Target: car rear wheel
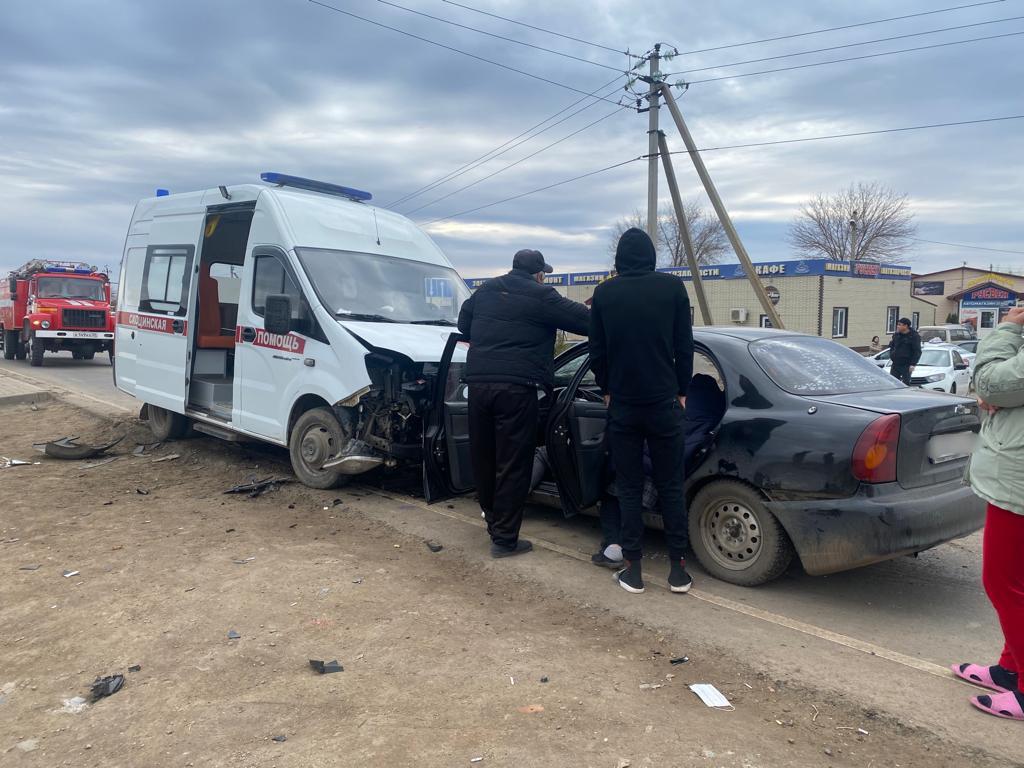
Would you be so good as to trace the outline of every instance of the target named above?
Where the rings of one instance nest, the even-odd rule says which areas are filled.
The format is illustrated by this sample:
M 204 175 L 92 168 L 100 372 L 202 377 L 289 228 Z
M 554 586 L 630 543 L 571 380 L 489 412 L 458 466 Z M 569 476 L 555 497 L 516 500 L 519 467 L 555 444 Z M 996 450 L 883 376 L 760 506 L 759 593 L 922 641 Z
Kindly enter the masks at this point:
M 775 579 L 785 572 L 793 559 L 794 549 L 788 537 L 776 518 L 767 510 L 760 495 L 747 485 L 734 481 L 715 481 L 701 489 L 692 502 L 689 517 L 689 529 L 691 545 L 702 566 L 714 577 L 742 586 L 755 586 Z
M 150 428 L 155 438 L 159 441 L 172 440 L 184 437 L 189 429 L 190 423 L 187 417 L 153 405 L 148 405 L 148 416 Z
M 335 488 L 348 482 L 352 476 L 341 474 L 337 469 L 322 469 L 323 464 L 339 454 L 348 441 L 346 434 L 341 424 L 329 408 L 319 407 L 305 412 L 296 422 L 289 437 L 289 450 L 292 467 L 300 482 L 309 487 L 320 489 Z

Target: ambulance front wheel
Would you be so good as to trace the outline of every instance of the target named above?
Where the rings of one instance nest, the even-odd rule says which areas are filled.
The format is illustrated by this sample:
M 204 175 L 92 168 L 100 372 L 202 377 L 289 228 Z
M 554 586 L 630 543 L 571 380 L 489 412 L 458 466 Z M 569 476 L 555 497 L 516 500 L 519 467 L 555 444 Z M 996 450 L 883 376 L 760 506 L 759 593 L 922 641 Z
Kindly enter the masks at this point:
M 184 416 L 154 405 L 148 405 L 148 419 L 150 428 L 153 434 L 158 441 L 174 440 L 184 437 L 190 426 L 189 420 Z
M 341 424 L 329 408 L 320 407 L 306 411 L 296 422 L 289 437 L 289 452 L 293 470 L 300 481 L 306 486 L 318 489 L 328 489 L 337 487 L 346 483 L 351 479 L 351 475 L 344 475 L 334 469 L 321 469 L 324 463 L 341 452 L 348 439 Z

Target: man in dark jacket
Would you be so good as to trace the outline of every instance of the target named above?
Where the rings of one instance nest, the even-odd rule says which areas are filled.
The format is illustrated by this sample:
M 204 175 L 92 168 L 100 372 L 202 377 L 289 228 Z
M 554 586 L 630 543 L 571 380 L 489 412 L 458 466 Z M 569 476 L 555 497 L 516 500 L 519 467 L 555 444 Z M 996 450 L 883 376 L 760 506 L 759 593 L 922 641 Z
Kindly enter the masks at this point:
M 684 553 L 688 545 L 687 518 L 683 492 L 684 474 L 685 401 L 693 370 L 693 342 L 689 299 L 681 279 L 655 271 L 656 257 L 654 244 L 644 231 L 631 227 L 619 239 L 615 259 L 617 275 L 596 287 L 591 310 L 590 349 L 592 369 L 609 405 L 611 449 L 622 516 L 622 552 L 627 567 L 616 576 L 621 587 L 632 593 L 644 592 L 641 566 L 644 525 L 642 512 L 644 442 L 648 446 L 671 562 L 670 587 L 673 592 L 688 592 L 693 583 L 685 568 Z
M 910 320 L 902 317 L 898 322 L 896 331 L 889 345 L 891 361 L 891 375 L 910 386 L 912 373 L 920 359 L 922 352 L 921 336 L 913 328 Z
M 459 331 L 471 340 L 465 377 L 469 385 L 469 430 L 475 479 L 492 543 L 492 557 L 504 557 L 530 551 L 532 543 L 519 539 L 524 504 L 529 493 L 538 425 L 538 387 L 550 391 L 553 385 L 553 362 L 556 331 L 560 329 L 586 336 L 590 315 L 585 306 L 562 297 L 553 287 L 544 285 L 544 275 L 553 271 L 539 251 L 524 249 L 515 254 L 511 273 L 486 281 L 462 306 L 458 323 Z

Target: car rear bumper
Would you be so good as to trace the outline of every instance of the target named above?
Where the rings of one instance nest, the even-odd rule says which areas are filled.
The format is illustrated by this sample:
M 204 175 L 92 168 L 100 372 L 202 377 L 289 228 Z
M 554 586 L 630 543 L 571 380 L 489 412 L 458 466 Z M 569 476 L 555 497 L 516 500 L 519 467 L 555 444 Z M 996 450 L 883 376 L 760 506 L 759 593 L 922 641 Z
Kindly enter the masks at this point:
M 813 575 L 832 573 L 874 563 L 902 555 L 916 553 L 975 532 L 983 526 L 986 506 L 960 479 L 939 485 L 906 491 L 896 483 L 877 486 L 862 486 L 856 495 L 847 499 L 786 501 L 767 502 L 767 506 L 785 528 L 807 572 Z

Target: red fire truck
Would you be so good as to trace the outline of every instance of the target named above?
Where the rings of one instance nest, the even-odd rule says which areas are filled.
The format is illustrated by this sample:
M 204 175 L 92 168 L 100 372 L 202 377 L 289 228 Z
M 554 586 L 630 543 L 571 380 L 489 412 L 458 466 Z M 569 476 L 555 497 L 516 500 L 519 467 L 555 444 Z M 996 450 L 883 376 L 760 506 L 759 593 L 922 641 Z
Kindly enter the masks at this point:
M 110 308 L 111 289 L 108 276 L 87 264 L 74 262 L 33 260 L 12 272 L 0 289 L 0 334 L 5 360 L 29 358 L 32 367 L 42 365 L 44 352 L 71 351 L 75 359 L 91 360 L 97 352 L 107 352 L 112 361 L 115 323 Z

